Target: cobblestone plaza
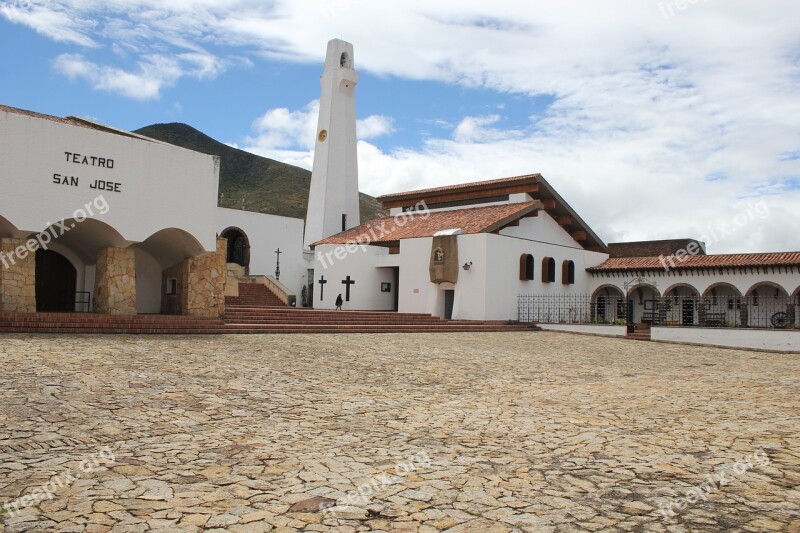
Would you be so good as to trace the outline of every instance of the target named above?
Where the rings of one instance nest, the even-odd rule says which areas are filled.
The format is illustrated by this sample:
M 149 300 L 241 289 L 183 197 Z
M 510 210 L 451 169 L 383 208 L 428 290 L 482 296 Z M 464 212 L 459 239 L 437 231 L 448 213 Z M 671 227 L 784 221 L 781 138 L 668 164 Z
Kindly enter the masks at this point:
M 0 531 L 223 531 L 246 532 L 334 531 L 499 532 L 524 531 L 800 531 L 800 361 L 799 356 L 620 340 L 556 333 L 458 333 L 440 334 L 189 336 L 2 336 L 0 406 Z

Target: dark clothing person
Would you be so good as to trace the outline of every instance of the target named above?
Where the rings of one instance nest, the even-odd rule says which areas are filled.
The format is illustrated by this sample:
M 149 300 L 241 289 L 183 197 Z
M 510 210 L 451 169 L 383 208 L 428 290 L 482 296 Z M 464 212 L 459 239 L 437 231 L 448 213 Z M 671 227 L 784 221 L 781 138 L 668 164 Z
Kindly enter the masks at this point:
M 337 311 L 338 310 L 342 310 L 343 301 L 342 296 L 340 293 L 337 297 L 335 302 Z

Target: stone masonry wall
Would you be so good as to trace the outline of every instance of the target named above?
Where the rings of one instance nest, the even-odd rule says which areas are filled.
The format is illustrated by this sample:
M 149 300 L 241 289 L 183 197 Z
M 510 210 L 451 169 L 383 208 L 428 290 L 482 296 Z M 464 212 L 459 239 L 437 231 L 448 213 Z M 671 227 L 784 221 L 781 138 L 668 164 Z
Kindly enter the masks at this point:
M 135 273 L 135 261 L 134 250 L 130 248 L 107 248 L 98 252 L 96 266 L 94 298 L 94 311 L 98 313 L 111 314 L 137 314 L 137 307 Z
M 189 258 L 174 266 L 164 270 L 162 277 L 162 312 L 166 314 L 180 314 L 201 317 L 222 318 L 225 311 L 224 296 L 227 276 L 226 261 L 227 239 L 217 239 L 217 251 L 205 253 Z M 166 281 L 170 278 L 177 278 L 177 290 L 175 295 L 166 295 Z
M 0 241 L 0 253 L 3 260 L 0 264 L 0 311 L 11 312 L 36 312 L 35 252 L 31 253 L 26 247 L 27 239 L 3 238 Z M 17 254 L 16 249 L 21 249 L 22 253 Z

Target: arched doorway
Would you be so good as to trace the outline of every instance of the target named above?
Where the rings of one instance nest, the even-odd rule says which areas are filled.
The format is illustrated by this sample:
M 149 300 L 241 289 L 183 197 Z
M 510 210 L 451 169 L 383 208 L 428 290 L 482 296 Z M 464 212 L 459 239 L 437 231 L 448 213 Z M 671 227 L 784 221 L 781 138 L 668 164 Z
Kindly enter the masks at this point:
M 747 304 L 742 302 L 743 298 L 738 288 L 729 283 L 717 282 L 706 288 L 703 294 L 698 312 L 700 325 L 704 327 L 714 327 L 731 326 L 746 327 L 749 321 Z
M 180 228 L 165 228 L 151 235 L 143 241 L 132 245 L 135 259 L 137 313 L 142 314 L 179 314 L 183 313 L 183 285 L 177 282 L 178 277 L 175 273 L 181 263 L 188 258 L 199 255 L 205 252 L 204 248 L 194 236 Z M 167 279 L 175 279 L 174 291 L 167 287 Z
M 245 233 L 240 228 L 229 228 L 222 232 L 221 237 L 227 239 L 227 253 L 226 262 L 237 264 L 245 268 L 249 267 L 250 257 L 250 248 L 249 241 Z
M 747 326 L 761 328 L 787 328 L 795 322 L 794 312 L 794 306 L 786 289 L 777 283 L 768 281 L 762 281 L 752 286 L 745 295 L 745 301 L 749 310 L 749 322 Z
M 699 291 L 694 286 L 684 283 L 677 283 L 665 290 L 662 304 L 664 309 L 665 325 L 671 325 L 692 326 L 699 324 L 698 315 L 698 303 L 700 299 Z
M 663 307 L 661 304 L 661 296 L 655 286 L 647 283 L 641 283 L 630 288 L 627 295 L 628 305 L 628 319 L 630 323 L 664 324 L 664 319 Z
M 36 298 L 36 305 L 37 311 L 75 311 L 77 278 L 77 270 L 67 258 L 55 251 L 38 249 L 35 256 Z
M 594 323 L 603 324 L 623 324 L 627 321 L 626 300 L 624 294 L 618 287 L 611 285 L 603 285 L 594 292 L 591 299 L 591 303 L 592 319 Z

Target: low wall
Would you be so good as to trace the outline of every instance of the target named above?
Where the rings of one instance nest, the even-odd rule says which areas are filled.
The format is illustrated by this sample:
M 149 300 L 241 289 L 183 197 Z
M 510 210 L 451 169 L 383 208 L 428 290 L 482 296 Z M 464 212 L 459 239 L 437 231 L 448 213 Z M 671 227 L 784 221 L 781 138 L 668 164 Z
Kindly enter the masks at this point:
M 652 340 L 741 348 L 759 349 L 786 352 L 800 352 L 800 331 L 794 330 L 768 330 L 756 329 L 673 327 L 654 327 L 651 331 Z
M 626 326 L 593 324 L 536 324 L 544 330 L 553 331 L 560 331 L 586 334 L 623 337 L 626 335 Z

